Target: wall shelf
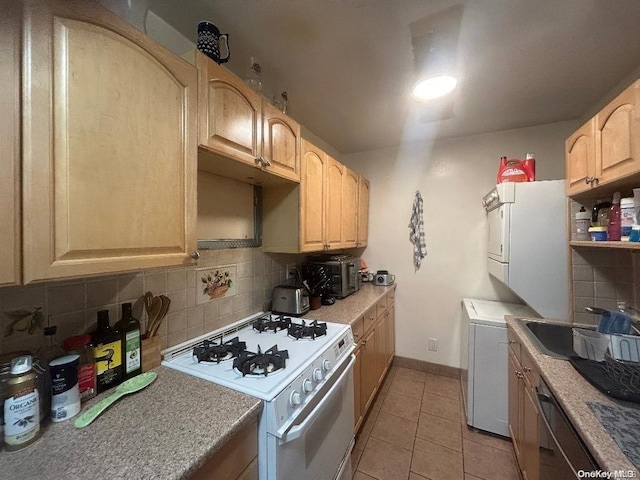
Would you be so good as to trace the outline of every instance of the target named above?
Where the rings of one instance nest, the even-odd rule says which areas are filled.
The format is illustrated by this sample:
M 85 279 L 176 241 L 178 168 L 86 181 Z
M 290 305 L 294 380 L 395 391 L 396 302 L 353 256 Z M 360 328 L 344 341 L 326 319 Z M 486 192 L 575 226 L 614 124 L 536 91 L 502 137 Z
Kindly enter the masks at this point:
M 568 243 L 572 247 L 596 248 L 615 249 L 640 250 L 640 242 L 616 241 L 577 241 L 573 240 Z

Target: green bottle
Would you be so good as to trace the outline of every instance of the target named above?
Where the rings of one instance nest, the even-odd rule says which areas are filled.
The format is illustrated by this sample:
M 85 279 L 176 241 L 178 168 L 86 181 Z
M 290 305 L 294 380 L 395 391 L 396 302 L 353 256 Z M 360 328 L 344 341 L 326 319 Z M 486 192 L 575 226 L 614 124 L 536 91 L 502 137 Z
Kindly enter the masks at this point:
M 123 380 L 129 379 L 142 373 L 141 364 L 141 339 L 140 322 L 132 316 L 132 303 L 124 303 L 122 306 L 122 318 L 114 325 L 121 335 L 123 358 L 123 372 L 124 376 Z

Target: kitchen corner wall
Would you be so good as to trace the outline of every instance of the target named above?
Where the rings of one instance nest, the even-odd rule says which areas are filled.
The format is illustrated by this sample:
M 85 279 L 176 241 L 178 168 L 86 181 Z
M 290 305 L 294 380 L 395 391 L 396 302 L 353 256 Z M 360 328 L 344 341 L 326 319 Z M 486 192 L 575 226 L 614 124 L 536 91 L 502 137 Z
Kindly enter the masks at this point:
M 386 269 L 396 275 L 398 286 L 396 296 L 396 355 L 456 367 L 460 367 L 461 300 L 466 297 L 508 301 L 520 301 L 505 287 L 488 276 L 486 264 L 486 215 L 481 203 L 484 195 L 495 186 L 500 156 L 523 158 L 527 152 L 535 152 L 538 181 L 565 178 L 564 141 L 577 128 L 578 122 L 570 121 L 527 128 L 449 139 L 431 143 L 404 144 L 398 147 L 343 156 L 341 161 L 371 181 L 369 245 L 363 255 L 371 270 Z M 408 225 L 415 191 L 421 191 L 424 202 L 425 235 L 428 254 L 419 271 L 414 272 Z M 438 350 L 434 352 L 427 349 L 429 337 L 438 339 Z
M 0 317 L 1 321 L 0 354 L 18 350 L 30 350 L 35 352 L 45 341 L 41 329 L 32 336 L 25 332 L 17 332 L 7 337 L 3 335 L 9 320 L 5 312 L 21 309 L 31 310 L 36 307 L 42 307 L 45 317 L 59 328 L 55 339 L 60 342 L 70 336 L 87 333 L 96 328 L 97 310 L 109 309 L 111 325 L 120 318 L 120 303 L 134 302 L 134 314 L 145 326 L 146 318 L 141 297 L 149 290 L 155 295 L 166 294 L 171 300 L 170 310 L 159 330 L 163 348 L 174 345 L 233 322 L 265 308 L 265 302 L 270 302 L 273 286 L 284 281 L 286 264 L 300 261 L 297 255 L 266 254 L 259 248 L 241 249 L 211 250 L 202 251 L 197 267 L 157 269 L 97 277 L 44 283 L 22 287 L 8 287 L 0 289 Z M 199 290 L 196 268 L 221 266 L 235 265 L 237 273 L 237 293 L 232 297 L 211 300 L 204 304 L 196 305 L 196 296 Z

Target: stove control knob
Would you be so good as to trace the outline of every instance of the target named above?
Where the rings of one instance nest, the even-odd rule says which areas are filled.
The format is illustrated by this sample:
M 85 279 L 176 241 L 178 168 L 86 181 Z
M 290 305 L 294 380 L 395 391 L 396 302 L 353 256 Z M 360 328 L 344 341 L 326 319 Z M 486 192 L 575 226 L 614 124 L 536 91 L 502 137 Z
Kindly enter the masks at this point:
M 313 385 L 310 379 L 306 378 L 305 380 L 304 378 L 302 385 L 302 389 L 304 393 L 308 393 L 312 392 L 313 388 Z
M 295 408 L 301 404 L 301 397 L 299 392 L 294 390 L 291 394 L 290 397 L 290 405 Z
M 315 370 L 314 368 L 313 377 L 314 381 L 319 382 L 323 379 L 323 374 L 321 370 L 322 369 L 317 368 Z
M 330 361 L 325 359 L 322 363 L 322 367 L 325 372 L 327 372 L 331 369 L 331 365 Z

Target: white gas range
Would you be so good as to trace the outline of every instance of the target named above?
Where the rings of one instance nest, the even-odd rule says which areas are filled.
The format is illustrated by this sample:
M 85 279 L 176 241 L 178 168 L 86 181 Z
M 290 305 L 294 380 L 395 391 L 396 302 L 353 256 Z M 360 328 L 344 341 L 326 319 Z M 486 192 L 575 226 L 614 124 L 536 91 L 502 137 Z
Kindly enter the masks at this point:
M 220 330 L 215 331 L 163 351 L 163 365 L 262 399 L 264 403 L 259 425 L 258 440 L 259 480 L 287 480 L 293 478 L 309 480 L 331 480 L 351 477 L 350 453 L 353 441 L 353 370 L 355 346 L 350 326 L 346 325 L 308 320 L 261 312 Z

